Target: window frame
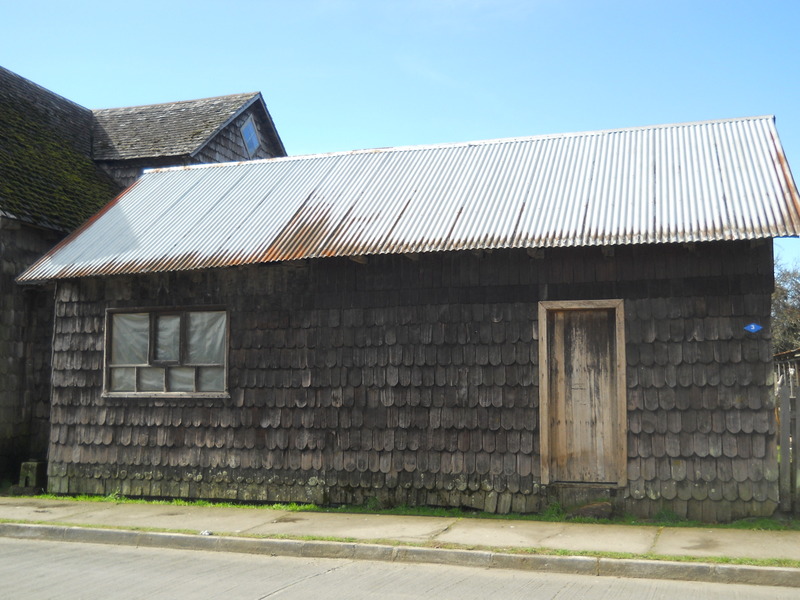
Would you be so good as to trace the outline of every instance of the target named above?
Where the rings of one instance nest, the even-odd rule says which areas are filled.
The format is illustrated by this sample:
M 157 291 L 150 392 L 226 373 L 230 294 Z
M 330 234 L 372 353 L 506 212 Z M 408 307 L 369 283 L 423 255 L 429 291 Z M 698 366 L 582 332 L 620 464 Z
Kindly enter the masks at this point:
M 262 141 L 256 124 L 252 114 L 247 117 L 247 118 L 242 124 L 239 129 L 244 145 L 250 159 L 252 159 L 257 153 L 262 146 Z M 248 137 L 245 132 L 245 130 L 248 126 L 252 127 L 255 138 L 256 144 L 252 151 L 248 143 Z
M 539 400 L 540 468 L 540 480 L 543 485 L 574 485 L 588 487 L 622 488 L 628 485 L 627 464 L 627 439 L 628 433 L 626 359 L 625 313 L 624 299 L 540 301 L 538 305 Z M 555 407 L 550 391 L 554 386 L 550 375 L 551 353 L 550 334 L 552 330 L 548 326 L 548 317 L 550 313 L 570 311 L 591 311 L 595 310 L 611 311 L 613 315 L 613 331 L 614 351 L 608 355 L 609 363 L 614 365 L 614 394 L 610 397 L 607 405 L 610 425 L 613 433 L 604 457 L 614 468 L 608 469 L 611 475 L 607 481 L 561 481 L 553 478 L 551 459 L 559 454 L 553 450 L 553 436 L 550 428 L 551 414 Z
M 105 316 L 103 363 L 103 397 L 114 398 L 230 398 L 228 383 L 228 370 L 230 342 L 230 312 L 223 306 L 213 305 L 203 306 L 171 307 L 139 307 L 107 308 Z M 143 367 L 158 367 L 166 369 L 170 367 L 223 367 L 223 391 L 159 391 L 155 390 L 115 391 L 111 389 L 111 369 L 125 367 L 129 365 L 112 365 L 111 356 L 114 316 L 119 314 L 148 314 L 148 333 L 147 364 L 131 364 L 130 367 L 136 369 Z M 224 348 L 222 364 L 186 364 L 186 355 L 188 346 L 187 329 L 188 314 L 194 312 L 222 312 L 225 316 L 225 330 L 223 342 Z M 157 333 L 156 324 L 160 316 L 180 316 L 178 360 L 158 360 L 155 355 L 156 349 L 155 337 Z M 139 387 L 138 372 L 137 370 L 135 386 Z M 197 372 L 193 383 L 197 386 Z

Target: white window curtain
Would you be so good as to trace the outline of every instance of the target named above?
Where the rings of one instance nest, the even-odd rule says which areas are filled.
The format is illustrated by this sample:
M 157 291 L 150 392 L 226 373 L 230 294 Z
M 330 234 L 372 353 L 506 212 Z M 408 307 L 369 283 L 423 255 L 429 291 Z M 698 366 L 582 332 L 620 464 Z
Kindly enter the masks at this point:
M 132 314 L 115 314 L 113 319 L 112 352 L 111 363 L 115 365 L 146 365 L 148 361 L 149 321 L 149 313 L 134 313 Z
M 206 392 L 223 392 L 226 388 L 226 370 L 225 365 L 227 316 L 225 311 L 177 311 L 162 313 L 114 313 L 111 319 L 111 334 L 107 389 L 111 392 L 191 393 Z
M 187 364 L 205 365 L 212 364 L 222 364 L 224 359 L 225 325 L 226 321 L 224 312 L 189 312 L 188 317 L 187 342 Z

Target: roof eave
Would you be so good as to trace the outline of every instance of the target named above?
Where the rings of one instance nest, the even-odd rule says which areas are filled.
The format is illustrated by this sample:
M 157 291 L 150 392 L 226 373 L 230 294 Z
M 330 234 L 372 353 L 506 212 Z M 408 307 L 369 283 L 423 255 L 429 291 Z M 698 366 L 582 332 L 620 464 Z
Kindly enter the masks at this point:
M 262 96 L 261 92 L 257 92 L 248 100 L 204 140 L 201 144 L 188 154 L 189 157 L 193 158 L 203 150 L 216 136 L 256 103 L 259 103 L 264 112 L 271 129 L 270 133 L 274 135 L 274 138 L 278 143 L 283 156 L 287 155 L 285 149 L 276 129 Z

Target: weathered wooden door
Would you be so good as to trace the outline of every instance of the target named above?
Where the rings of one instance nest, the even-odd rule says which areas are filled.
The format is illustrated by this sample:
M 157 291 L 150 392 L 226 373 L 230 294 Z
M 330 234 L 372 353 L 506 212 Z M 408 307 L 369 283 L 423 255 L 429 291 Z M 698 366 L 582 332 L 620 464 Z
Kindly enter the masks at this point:
M 626 423 L 625 400 L 623 305 L 621 300 L 603 300 L 599 301 L 541 302 L 539 306 L 540 392 L 540 430 L 542 483 L 572 483 L 626 485 Z

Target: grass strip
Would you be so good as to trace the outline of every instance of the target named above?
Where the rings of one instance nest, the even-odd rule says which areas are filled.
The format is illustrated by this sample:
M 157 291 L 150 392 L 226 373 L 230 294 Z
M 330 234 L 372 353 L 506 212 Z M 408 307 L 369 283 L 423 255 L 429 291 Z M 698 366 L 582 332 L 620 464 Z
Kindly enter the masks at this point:
M 492 552 L 499 554 L 550 556 L 577 556 L 631 560 L 646 560 L 688 563 L 723 564 L 764 567 L 776 567 L 800 569 L 800 561 L 791 559 L 760 559 L 725 557 L 700 557 L 688 555 L 665 555 L 649 553 L 634 553 L 603 551 L 587 551 L 555 549 L 543 547 L 516 547 L 469 545 L 433 541 L 427 542 L 407 542 L 383 538 L 366 540 L 352 537 L 276 534 L 255 534 L 239 533 L 229 536 L 223 533 L 213 533 L 218 537 L 230 537 L 254 539 L 300 541 L 322 541 L 353 544 L 353 543 L 382 545 L 396 547 L 409 547 Z M 0 519 L 0 523 L 28 524 L 64 527 L 77 527 L 89 529 L 105 529 L 151 533 L 173 533 L 189 535 L 201 535 L 195 530 L 131 526 L 118 526 L 83 524 L 59 521 L 37 521 L 10 519 Z
M 344 505 L 332 507 L 324 507 L 313 504 L 289 503 L 254 503 L 196 500 L 128 498 L 118 494 L 105 496 L 85 495 L 69 496 L 49 494 L 33 496 L 37 499 L 82 502 L 108 502 L 118 504 L 140 504 L 270 510 L 293 512 L 308 512 L 408 516 L 466 519 L 487 519 L 544 522 L 560 522 L 641 526 L 734 529 L 758 531 L 800 531 L 800 520 L 790 517 L 748 518 L 726 523 L 708 523 L 683 519 L 666 512 L 658 514 L 652 519 L 642 519 L 627 515 L 610 519 L 599 519 L 584 517 L 570 518 L 558 504 L 551 504 L 543 513 L 531 514 L 498 514 L 454 508 L 420 507 L 398 506 L 386 508 L 373 505 Z

